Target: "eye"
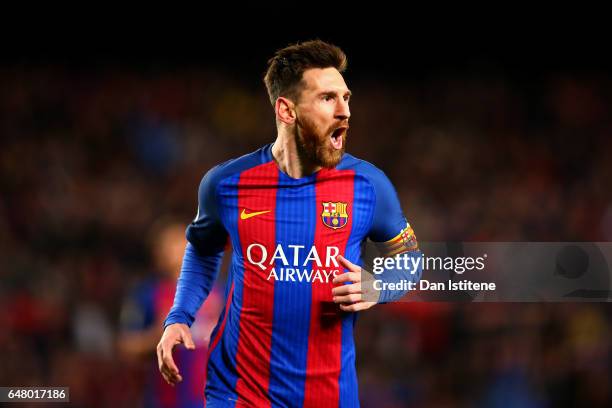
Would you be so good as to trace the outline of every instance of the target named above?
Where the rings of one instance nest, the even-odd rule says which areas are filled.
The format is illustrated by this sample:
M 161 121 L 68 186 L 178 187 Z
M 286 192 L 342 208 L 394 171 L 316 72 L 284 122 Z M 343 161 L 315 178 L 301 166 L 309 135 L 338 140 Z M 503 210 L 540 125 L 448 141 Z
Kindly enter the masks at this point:
M 327 102 L 331 101 L 335 99 L 335 96 L 327 94 L 329 95 L 323 95 L 323 100 Z
M 343 97 L 344 101 L 348 102 L 350 99 L 350 95 L 346 95 Z

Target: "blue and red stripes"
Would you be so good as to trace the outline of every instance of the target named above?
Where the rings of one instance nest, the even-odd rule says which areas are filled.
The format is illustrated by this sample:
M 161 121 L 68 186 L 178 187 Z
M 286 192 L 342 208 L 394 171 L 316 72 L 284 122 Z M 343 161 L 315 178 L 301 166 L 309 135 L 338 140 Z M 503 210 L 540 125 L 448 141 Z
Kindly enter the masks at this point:
M 273 406 L 299 406 L 304 398 L 305 371 L 309 339 L 311 296 L 311 282 L 296 282 L 279 279 L 275 282 L 274 301 L 274 315 L 269 393 Z M 277 242 L 287 249 L 287 256 L 291 263 L 290 268 L 305 269 L 311 268 L 310 262 L 306 262 L 309 249 L 314 241 L 315 230 L 312 220 L 320 220 L 320 210 L 315 203 L 315 175 L 297 180 L 292 179 L 283 173 L 279 173 L 279 188 L 277 193 L 276 222 L 276 234 Z M 286 272 L 287 267 L 281 260 L 277 260 L 275 267 L 278 272 Z M 295 248 L 296 253 L 292 252 L 288 245 L 301 245 L 305 248 Z M 292 264 L 297 254 L 297 265 Z
M 274 252 L 276 239 L 275 232 L 276 195 L 277 191 L 278 169 L 273 161 L 242 172 L 238 186 L 238 211 L 246 211 L 250 213 L 270 211 L 251 218 L 238 220 L 238 234 L 240 238 L 244 272 L 242 298 L 242 305 L 240 313 L 238 347 L 236 357 L 236 369 L 238 377 L 235 389 L 239 400 L 258 406 L 264 407 L 269 405 L 268 392 L 270 373 L 270 357 L 272 334 L 274 303 L 274 282 L 267 279 L 272 266 L 267 263 L 265 271 L 247 261 L 248 246 L 252 244 L 262 245 L 270 255 Z M 261 256 L 260 247 L 255 247 L 251 256 Z M 256 237 L 256 241 L 251 241 L 248 237 Z
M 330 282 L 326 284 L 312 284 L 312 291 L 310 325 L 306 373 L 304 407 L 337 407 L 339 403 L 339 382 L 341 367 L 341 360 L 342 320 L 344 314 L 332 300 L 331 291 L 334 285 Z M 343 255 L 351 232 L 353 219 L 350 215 L 352 211 L 354 191 L 354 172 L 350 170 L 341 171 L 323 169 L 317 174 L 316 193 L 316 203 L 321 206 L 326 202 L 334 202 L 341 201 L 347 204 L 349 216 L 346 225 L 339 229 L 333 229 L 326 226 L 321 222 L 316 222 L 314 244 L 320 254 L 325 254 L 327 246 L 337 246 Z M 318 266 L 313 263 L 312 268 L 316 270 Z
M 346 248 L 345 257 L 355 263 L 363 266 L 360 258 L 361 254 L 361 237 L 365 236 L 370 228 L 373 218 L 373 208 L 375 204 L 375 195 L 371 183 L 357 173 L 354 178 L 354 197 L 351 215 L 353 220 L 352 229 Z M 339 408 L 350 407 L 359 407 L 358 392 L 358 385 L 355 367 L 355 352 L 353 330 L 357 317 L 357 313 L 349 313 L 344 315 L 342 323 L 341 356 L 341 372 L 339 380 L 340 388 L 340 395 Z
M 255 406 L 300 406 L 321 408 L 358 405 L 352 334 L 355 315 L 342 312 L 332 300 L 332 283 L 318 280 L 290 281 L 280 278 L 282 268 L 305 269 L 324 276 L 323 270 L 336 269 L 325 265 L 327 248 L 333 246 L 353 262 L 359 262 L 360 242 L 371 222 L 371 193 L 354 170 L 323 169 L 314 175 L 295 180 L 280 172 L 274 162 L 270 161 L 244 170 L 221 181 L 218 188 L 220 214 L 231 237 L 234 251 L 230 273 L 227 303 L 212 338 L 207 390 L 207 395 L 238 405 L 242 402 Z M 326 226 L 321 218 L 325 202 L 346 203 L 348 216 L 346 225 L 335 229 Z M 251 258 L 262 259 L 262 245 L 267 254 L 264 269 L 247 261 L 249 248 L 252 243 Z M 280 257 L 270 262 L 278 244 L 284 247 L 290 266 Z M 322 268 L 307 256 L 314 245 L 323 264 Z M 239 217 L 244 209 L 247 214 L 269 211 L 246 219 Z M 280 279 L 269 278 L 272 267 Z

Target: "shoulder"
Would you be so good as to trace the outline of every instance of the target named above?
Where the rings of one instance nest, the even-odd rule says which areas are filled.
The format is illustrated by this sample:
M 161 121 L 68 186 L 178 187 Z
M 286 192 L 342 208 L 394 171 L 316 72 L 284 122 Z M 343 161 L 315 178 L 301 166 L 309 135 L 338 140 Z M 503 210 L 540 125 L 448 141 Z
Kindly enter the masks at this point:
M 218 181 L 237 174 L 249 169 L 272 161 L 271 152 L 271 143 L 260 148 L 253 152 L 244 155 L 240 157 L 231 159 L 216 166 L 209 170 L 204 176 Z
M 271 149 L 271 144 L 264 146 L 253 152 L 244 155 L 240 157 L 231 159 L 212 168 L 205 173 L 200 184 L 200 189 L 211 190 L 209 189 L 216 187 L 223 180 L 236 175 L 247 170 L 269 162 L 272 160 L 270 149 Z
M 350 154 L 345 153 L 340 163 L 337 167 L 338 170 L 353 170 L 356 176 L 361 176 L 367 181 L 376 189 L 383 189 L 392 188 L 392 184 L 384 172 L 373 164 L 365 160 L 356 157 Z

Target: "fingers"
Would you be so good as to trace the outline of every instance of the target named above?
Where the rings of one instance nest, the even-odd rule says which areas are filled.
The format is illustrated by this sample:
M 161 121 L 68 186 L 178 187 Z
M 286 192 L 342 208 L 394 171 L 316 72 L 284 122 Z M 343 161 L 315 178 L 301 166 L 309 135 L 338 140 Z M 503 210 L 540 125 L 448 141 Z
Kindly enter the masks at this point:
M 361 279 L 360 268 L 349 261 L 340 255 L 337 259 L 339 259 L 341 264 L 350 271 L 341 274 L 334 278 L 333 283 L 341 285 L 332 289 L 333 302 L 338 303 L 351 303 L 361 301 L 361 285 L 360 283 Z M 350 284 L 345 284 L 343 283 L 355 282 Z
M 356 312 L 368 309 L 375 305 L 377 302 L 366 302 L 362 300 L 361 274 L 362 270 L 359 266 L 354 264 L 341 255 L 338 255 L 337 259 L 344 268 L 348 269 L 349 272 L 343 273 L 334 278 L 333 284 L 342 284 L 332 289 L 333 301 L 338 304 L 341 310 L 345 312 Z M 353 282 L 350 284 L 343 284 L 347 282 Z
M 361 280 L 361 274 L 357 272 L 347 272 L 340 274 L 333 279 L 333 283 L 335 284 L 347 282 L 360 282 Z
M 358 293 L 360 294 L 352 294 L 341 296 L 334 296 L 333 298 L 333 302 L 342 304 L 343 303 L 349 303 L 358 302 L 362 300 L 362 294 Z
M 362 297 L 361 288 L 361 283 L 354 283 L 349 285 L 342 285 L 338 287 L 333 288 L 332 291 L 333 301 L 336 303 L 349 303 L 361 301 Z
M 161 374 L 168 384 L 173 386 L 182 381 L 182 377 L 172 357 L 172 351 L 175 346 L 181 343 L 183 343 L 187 349 L 192 350 L 196 348 L 189 329 L 185 324 L 176 324 L 167 327 L 157 347 L 158 366 Z
M 355 272 L 361 272 L 361 268 L 357 265 L 354 264 L 341 255 L 338 255 L 336 259 L 340 260 L 340 264 L 350 271 Z
M 171 371 L 167 368 L 165 366 L 161 372 L 164 379 L 169 385 L 174 386 L 183 380 L 182 376 L 179 374 Z
M 332 295 L 334 296 L 338 296 L 350 294 L 358 294 L 362 293 L 361 287 L 361 283 L 357 282 L 352 284 L 339 286 L 332 289 Z
M 179 372 L 177 367 L 173 360 L 172 355 L 172 350 L 173 346 L 167 339 L 162 339 L 158 345 L 157 350 L 158 361 L 158 365 L 160 372 L 167 383 L 174 386 L 178 382 L 182 381 L 182 377 Z
M 181 333 L 182 341 L 185 347 L 189 350 L 193 350 L 195 349 L 195 345 L 191 335 L 191 333 L 189 329 L 182 328 Z
M 157 346 L 156 352 L 157 350 L 158 367 L 161 373 L 162 370 L 163 364 L 163 357 L 162 346 L 162 342 L 160 341 Z

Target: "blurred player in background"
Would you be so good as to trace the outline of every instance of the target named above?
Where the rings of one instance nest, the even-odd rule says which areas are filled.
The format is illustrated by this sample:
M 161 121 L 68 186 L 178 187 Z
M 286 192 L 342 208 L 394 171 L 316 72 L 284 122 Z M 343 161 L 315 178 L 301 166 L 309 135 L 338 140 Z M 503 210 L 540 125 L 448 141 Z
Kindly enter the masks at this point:
M 151 356 L 154 351 L 166 313 L 172 304 L 185 245 L 184 229 L 182 225 L 166 221 L 162 221 L 153 227 L 149 238 L 156 274 L 133 290 L 123 306 L 121 316 L 122 332 L 119 339 L 119 350 L 128 360 L 137 363 L 146 362 L 146 381 L 143 404 L 147 407 L 202 407 L 204 403 L 204 396 L 202 391 L 205 381 L 206 354 L 212 328 L 222 306 L 221 293 L 217 290 L 212 291 L 197 316 L 197 321 L 191 328 L 194 341 L 198 347 L 197 351 L 189 352 L 183 349 L 177 351 L 174 356 L 186 374 L 186 380 L 174 388 L 168 385 L 159 375 L 157 367 L 151 363 Z
M 196 312 L 207 297 L 216 277 L 228 238 L 234 251 L 226 291 L 226 303 L 211 337 L 207 375 L 206 396 L 208 407 L 256 406 L 359 407 L 353 336 L 356 312 L 370 308 L 376 303 L 362 299 L 361 274 L 361 245 L 368 238 L 379 244 L 385 254 L 418 253 L 416 238 L 400 207 L 396 192 L 384 173 L 371 164 L 345 153 L 350 114 L 349 103 L 351 93 L 342 76 L 347 64 L 346 55 L 337 47 L 321 41 L 310 41 L 280 49 L 270 61 L 264 81 L 275 113 L 277 132 L 276 141 L 254 152 L 215 167 L 203 177 L 199 190 L 199 205 L 196 217 L 186 230 L 188 240 L 174 304 L 165 322 L 165 330 L 157 348 L 159 369 L 168 383 L 177 384 L 190 375 L 172 356 L 172 349 L 181 342 L 189 349 L 195 348 L 189 328 L 194 321 Z M 379 302 L 393 301 L 393 294 L 380 292 Z

